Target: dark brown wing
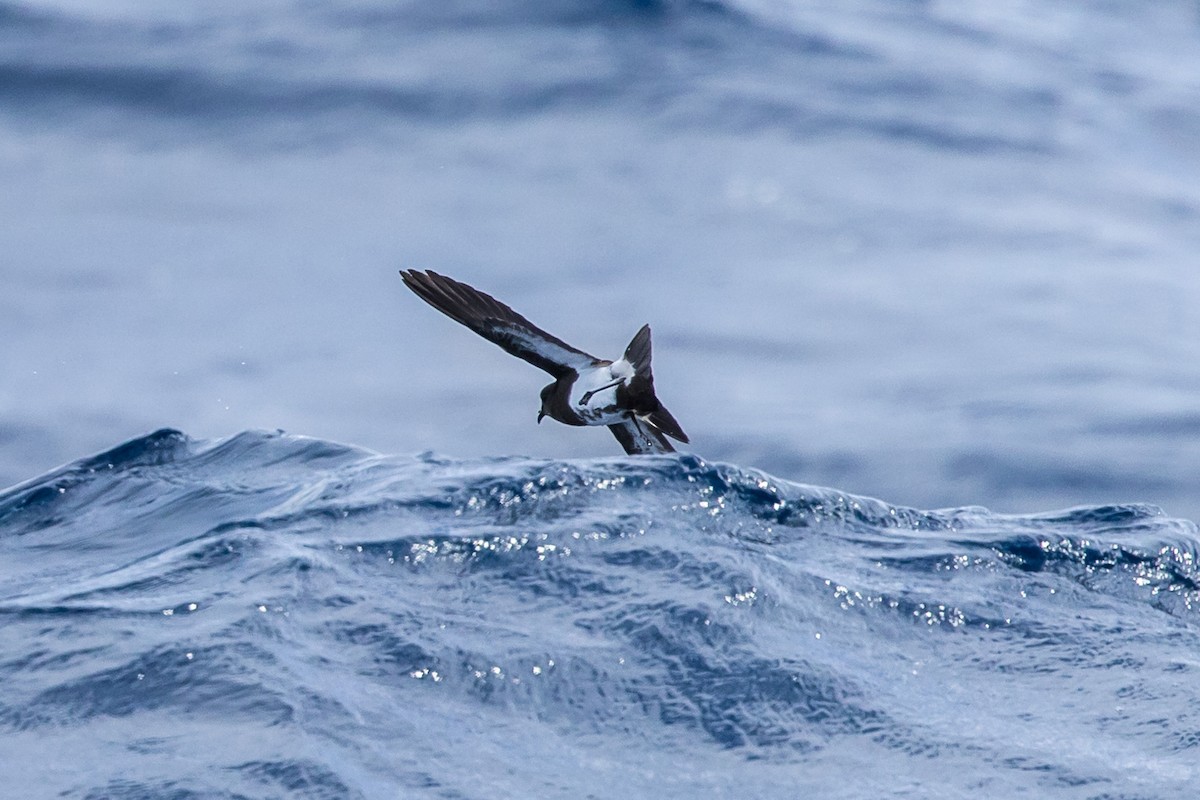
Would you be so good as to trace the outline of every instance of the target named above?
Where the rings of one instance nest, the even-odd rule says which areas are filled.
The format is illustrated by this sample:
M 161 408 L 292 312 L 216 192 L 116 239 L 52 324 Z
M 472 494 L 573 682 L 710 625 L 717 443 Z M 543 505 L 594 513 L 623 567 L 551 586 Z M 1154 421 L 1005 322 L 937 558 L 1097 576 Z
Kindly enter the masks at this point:
M 406 285 L 421 298 L 438 310 L 514 355 L 549 373 L 555 378 L 593 366 L 599 359 L 569 345 L 537 327 L 508 306 L 466 284 L 430 271 L 421 272 L 409 270 L 400 273 Z
M 654 425 L 644 418 L 629 418 L 622 422 L 608 426 L 618 441 L 629 455 L 642 454 L 660 454 L 676 452 L 674 448 L 662 433 Z
M 648 415 L 649 422 L 664 433 L 684 443 L 689 443 L 689 439 L 683 431 L 681 427 L 668 410 L 660 403 L 657 410 Z

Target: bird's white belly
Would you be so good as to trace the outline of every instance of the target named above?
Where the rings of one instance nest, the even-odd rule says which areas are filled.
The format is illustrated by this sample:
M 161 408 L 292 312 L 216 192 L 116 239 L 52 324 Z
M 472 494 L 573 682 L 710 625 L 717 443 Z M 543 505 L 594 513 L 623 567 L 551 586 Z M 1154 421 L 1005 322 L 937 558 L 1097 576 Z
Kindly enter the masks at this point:
M 626 411 L 618 407 L 616 394 L 618 386 L 608 386 L 618 379 L 627 380 L 633 373 L 629 365 L 622 360 L 609 365 L 582 372 L 572 388 L 570 399 L 570 408 L 589 425 L 605 425 L 617 423 L 626 418 Z M 588 398 L 587 392 L 594 392 Z M 587 401 L 581 404 L 586 396 Z

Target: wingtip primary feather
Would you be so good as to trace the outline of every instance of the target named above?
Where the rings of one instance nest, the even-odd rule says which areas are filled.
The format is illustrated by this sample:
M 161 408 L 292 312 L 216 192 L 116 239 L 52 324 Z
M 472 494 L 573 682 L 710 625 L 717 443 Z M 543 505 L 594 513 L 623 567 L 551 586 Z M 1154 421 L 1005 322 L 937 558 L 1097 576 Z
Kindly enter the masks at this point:
M 401 270 L 401 276 L 410 290 L 435 309 L 520 358 L 558 378 L 572 371 L 595 363 L 597 359 L 542 330 L 499 300 L 467 284 L 442 275 L 432 270 Z
M 685 444 L 690 443 L 689 438 L 667 408 L 660 403 L 659 408 L 648 416 L 649 421 L 657 428 L 667 435 Z

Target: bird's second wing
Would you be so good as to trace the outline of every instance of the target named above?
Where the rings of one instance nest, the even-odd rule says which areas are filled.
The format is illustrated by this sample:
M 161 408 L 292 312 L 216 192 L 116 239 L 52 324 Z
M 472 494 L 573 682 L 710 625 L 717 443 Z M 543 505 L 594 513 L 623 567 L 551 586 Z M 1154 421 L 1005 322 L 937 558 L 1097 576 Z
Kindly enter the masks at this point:
M 405 284 L 415 293 L 433 307 L 509 352 L 558 378 L 572 371 L 579 371 L 595 364 L 597 359 L 538 328 L 511 308 L 492 297 L 466 284 L 431 271 L 421 272 L 410 270 L 400 272 Z
M 661 431 L 645 418 L 628 418 L 620 423 L 612 424 L 608 426 L 618 441 L 629 455 L 642 454 L 660 454 L 676 452 L 674 448 Z

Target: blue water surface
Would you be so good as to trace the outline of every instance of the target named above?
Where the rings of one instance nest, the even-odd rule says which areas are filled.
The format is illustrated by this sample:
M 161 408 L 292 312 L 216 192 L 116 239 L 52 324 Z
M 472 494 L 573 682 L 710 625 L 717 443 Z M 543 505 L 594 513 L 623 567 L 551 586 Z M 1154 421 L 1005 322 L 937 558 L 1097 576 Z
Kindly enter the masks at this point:
M 1053 514 L 1008 516 L 976 507 L 923 512 L 689 456 L 573 460 L 396 458 L 306 437 L 250 432 L 214 442 L 163 429 L 0 494 L 0 677 L 0 754 L 11 796 L 120 798 L 413 797 L 1189 797 L 1200 774 L 1200 589 L 1195 526 L 1144 505 L 1081 507 Z

